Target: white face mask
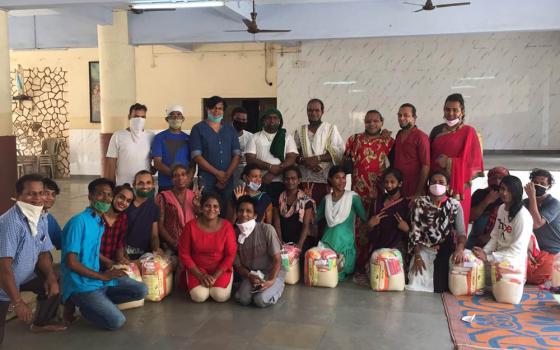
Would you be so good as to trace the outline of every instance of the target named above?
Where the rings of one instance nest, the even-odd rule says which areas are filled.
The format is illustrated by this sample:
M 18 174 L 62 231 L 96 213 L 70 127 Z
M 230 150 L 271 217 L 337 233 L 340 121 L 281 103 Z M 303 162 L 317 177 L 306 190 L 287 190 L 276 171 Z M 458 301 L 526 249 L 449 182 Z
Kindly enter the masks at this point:
M 27 203 L 21 201 L 17 201 L 16 203 L 24 215 L 28 220 L 31 231 L 33 236 L 36 236 L 38 232 L 38 228 L 37 227 L 43 211 L 43 206 L 38 206 Z
M 243 244 L 245 240 L 253 231 L 256 225 L 256 221 L 257 220 L 253 219 L 243 223 L 238 223 L 236 224 L 240 232 L 238 239 L 239 244 Z
M 144 128 L 145 122 L 145 118 L 137 117 L 133 118 L 132 117 L 129 121 L 129 124 L 130 130 L 136 133 L 137 133 L 141 132 Z
M 435 196 L 442 196 L 446 193 L 447 189 L 447 187 L 443 185 L 439 184 L 433 184 L 429 186 L 430 193 L 434 195 Z
M 250 190 L 255 191 L 259 190 L 260 186 L 261 188 L 261 183 L 249 182 L 247 186 Z
M 444 119 L 448 127 L 454 127 L 456 125 L 461 122 L 461 118 L 457 118 L 453 120 L 447 120 L 445 117 Z

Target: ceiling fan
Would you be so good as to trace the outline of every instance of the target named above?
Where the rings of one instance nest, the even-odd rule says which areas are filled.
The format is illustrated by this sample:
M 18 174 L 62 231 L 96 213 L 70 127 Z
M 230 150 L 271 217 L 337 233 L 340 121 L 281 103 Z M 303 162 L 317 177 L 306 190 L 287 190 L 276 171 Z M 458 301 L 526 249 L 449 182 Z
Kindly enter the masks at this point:
M 416 12 L 425 11 L 423 10 L 430 11 L 439 8 L 447 7 L 458 6 L 470 5 L 472 3 L 468 2 L 450 3 L 444 4 L 434 5 L 431 0 L 427 0 L 425 4 L 421 4 L 406 2 L 403 3 L 407 4 L 421 6 L 422 8 L 412 12 Z
M 258 26 L 256 21 L 257 13 L 255 9 L 255 0 L 252 1 L 253 6 L 253 10 L 250 14 L 252 20 L 245 19 L 244 17 L 243 22 L 247 28 L 246 30 L 226 30 L 223 32 L 247 32 L 251 34 L 264 33 L 276 33 L 289 32 L 292 30 L 274 29 L 260 29 Z

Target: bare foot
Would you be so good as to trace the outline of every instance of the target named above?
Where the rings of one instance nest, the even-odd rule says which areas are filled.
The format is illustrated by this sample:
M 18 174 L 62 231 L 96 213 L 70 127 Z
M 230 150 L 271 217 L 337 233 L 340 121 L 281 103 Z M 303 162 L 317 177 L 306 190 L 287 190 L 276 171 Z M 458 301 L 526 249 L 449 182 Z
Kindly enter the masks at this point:
M 33 324 L 29 327 L 31 331 L 36 333 L 47 332 L 56 332 L 65 331 L 68 327 L 62 324 L 50 324 L 43 326 L 38 326 Z

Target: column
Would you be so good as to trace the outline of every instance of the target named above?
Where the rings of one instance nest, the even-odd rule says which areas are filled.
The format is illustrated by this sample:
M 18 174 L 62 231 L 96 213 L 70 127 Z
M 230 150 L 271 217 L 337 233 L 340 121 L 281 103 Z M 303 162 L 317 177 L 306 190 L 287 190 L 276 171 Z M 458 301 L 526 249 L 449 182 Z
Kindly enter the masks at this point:
M 135 60 L 134 47 L 129 44 L 127 11 L 118 10 L 113 12 L 113 25 L 98 25 L 98 44 L 100 68 L 100 78 L 101 98 L 100 103 L 101 125 L 100 141 L 101 149 L 101 173 L 104 173 L 105 166 L 106 152 L 112 133 L 127 126 L 128 114 L 129 107 L 136 102 Z
M 0 215 L 13 205 L 13 201 L 9 198 L 15 195 L 15 190 L 14 186 L 17 179 L 17 162 L 16 139 L 13 133 L 12 114 L 12 97 L 11 92 L 10 69 L 8 34 L 8 15 L 7 11 L 0 10 L 0 151 L 0 190 Z

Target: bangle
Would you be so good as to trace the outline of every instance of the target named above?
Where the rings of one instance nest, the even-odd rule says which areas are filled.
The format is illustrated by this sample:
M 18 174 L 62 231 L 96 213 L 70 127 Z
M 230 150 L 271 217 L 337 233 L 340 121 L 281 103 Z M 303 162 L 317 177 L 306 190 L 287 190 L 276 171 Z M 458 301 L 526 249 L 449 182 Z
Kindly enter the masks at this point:
M 268 169 L 269 170 L 270 170 L 272 166 L 271 162 L 270 164 L 269 162 Z
M 317 161 L 320 162 L 321 162 L 321 156 L 317 156 Z
M 11 308 L 13 309 L 11 310 L 14 310 L 23 304 L 26 304 L 24 300 L 21 297 L 19 300 L 12 304 Z

